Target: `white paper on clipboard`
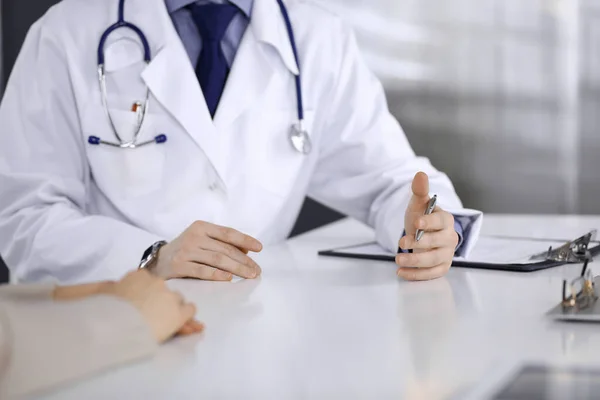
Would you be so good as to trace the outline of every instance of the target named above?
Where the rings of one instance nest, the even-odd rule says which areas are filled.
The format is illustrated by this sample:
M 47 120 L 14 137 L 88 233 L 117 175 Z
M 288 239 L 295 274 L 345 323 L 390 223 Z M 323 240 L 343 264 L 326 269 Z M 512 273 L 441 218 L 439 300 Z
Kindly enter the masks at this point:
M 465 261 L 475 263 L 506 264 L 531 264 L 539 262 L 539 260 L 530 260 L 531 256 L 548 250 L 551 245 L 553 248 L 563 246 L 566 241 L 554 241 L 530 239 L 481 236 L 468 258 L 456 257 L 455 261 Z M 352 255 L 379 256 L 395 256 L 395 254 L 388 251 L 375 243 L 366 244 L 336 249 L 336 253 Z

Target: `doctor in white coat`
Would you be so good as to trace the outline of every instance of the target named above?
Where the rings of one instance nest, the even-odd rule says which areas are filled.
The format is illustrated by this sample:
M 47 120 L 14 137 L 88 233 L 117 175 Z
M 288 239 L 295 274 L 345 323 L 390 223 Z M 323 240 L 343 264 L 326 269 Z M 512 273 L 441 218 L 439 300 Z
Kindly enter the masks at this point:
M 433 279 L 447 273 L 454 255 L 465 255 L 473 247 L 481 222 L 480 213 L 464 210 L 448 178 L 414 153 L 398 123 L 389 112 L 382 86 L 364 63 L 351 30 L 338 17 L 307 1 L 288 0 L 283 11 L 276 0 L 197 1 L 145 0 L 64 0 L 52 8 L 31 28 L 11 76 L 0 109 L 0 250 L 17 281 L 53 280 L 68 283 L 118 278 L 141 263 L 163 278 L 184 277 L 228 281 L 233 275 L 251 279 L 262 272 L 247 252 L 260 251 L 263 245 L 287 239 L 306 194 L 373 227 L 378 241 L 389 250 L 410 249 L 397 255 L 398 275 L 411 280 Z M 121 5 L 124 20 L 138 27 L 148 42 L 147 52 L 133 29 L 117 29 L 106 38 L 102 52 L 106 78 L 108 119 L 98 79 L 98 44 L 104 31 L 119 19 Z M 300 75 L 306 136 L 300 144 L 291 142 L 289 131 L 298 119 L 296 76 Z M 141 116 L 144 120 L 135 143 L 153 142 L 134 149 L 104 145 L 98 141 L 132 144 Z M 431 216 L 422 217 L 431 191 L 439 196 L 439 206 Z M 426 231 L 420 243 L 413 239 L 417 227 Z M 285 13 L 289 14 L 294 41 L 286 24 Z

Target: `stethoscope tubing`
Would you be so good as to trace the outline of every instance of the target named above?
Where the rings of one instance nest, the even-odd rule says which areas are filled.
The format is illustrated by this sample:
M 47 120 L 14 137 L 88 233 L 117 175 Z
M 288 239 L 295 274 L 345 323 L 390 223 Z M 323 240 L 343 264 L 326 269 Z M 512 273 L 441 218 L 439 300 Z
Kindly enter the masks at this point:
M 147 89 L 145 101 L 141 107 L 141 113 L 138 117 L 138 122 L 131 141 L 124 141 L 119 134 L 111 115 L 108 100 L 105 63 L 105 46 L 109 36 L 115 31 L 122 28 L 129 29 L 137 35 L 144 49 L 144 61 L 150 64 L 152 57 L 149 41 L 141 29 L 135 25 L 126 21 L 124 16 L 125 0 L 119 0 L 118 13 L 118 20 L 102 34 L 98 47 L 97 54 L 98 68 L 97 72 L 103 106 L 105 113 L 117 142 L 110 142 L 91 135 L 88 139 L 88 143 L 92 145 L 98 145 L 102 144 L 124 149 L 134 149 L 155 143 L 160 144 L 167 142 L 167 136 L 163 134 L 158 135 L 154 139 L 138 143 L 138 137 L 142 130 L 148 112 L 150 101 L 150 89 Z M 296 90 L 297 110 L 298 122 L 293 125 L 290 135 L 290 140 L 294 148 L 302 154 L 308 154 L 311 148 L 310 137 L 304 129 L 304 111 L 301 73 L 297 47 L 294 32 L 288 12 L 282 0 L 277 1 L 283 17 L 298 70 L 298 74 L 294 74 Z

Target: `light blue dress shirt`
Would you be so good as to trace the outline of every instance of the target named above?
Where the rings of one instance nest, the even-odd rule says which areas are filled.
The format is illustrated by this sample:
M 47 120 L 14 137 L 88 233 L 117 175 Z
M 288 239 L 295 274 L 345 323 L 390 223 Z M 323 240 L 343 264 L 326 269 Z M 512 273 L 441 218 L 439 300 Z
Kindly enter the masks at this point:
M 188 5 L 195 3 L 200 5 L 211 3 L 223 3 L 227 2 L 235 5 L 240 9 L 240 13 L 234 17 L 229 26 L 221 43 L 222 48 L 227 64 L 231 67 L 243 36 L 248 26 L 251 16 L 253 4 L 253 0 L 165 0 L 167 8 L 176 29 L 182 41 L 194 68 L 195 68 L 202 48 L 202 39 L 194 22 L 190 12 L 187 8 Z

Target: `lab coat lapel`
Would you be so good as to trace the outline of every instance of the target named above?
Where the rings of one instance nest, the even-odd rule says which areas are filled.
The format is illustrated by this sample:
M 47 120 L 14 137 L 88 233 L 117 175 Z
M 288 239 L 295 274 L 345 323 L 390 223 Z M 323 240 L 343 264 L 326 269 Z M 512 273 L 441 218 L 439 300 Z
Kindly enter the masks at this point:
M 147 34 L 154 51 L 154 57 L 142 74 L 142 78 L 154 97 L 166 110 L 184 129 L 201 148 L 224 183 L 224 161 L 222 149 L 223 145 L 209 112 L 202 92 L 188 55 L 173 25 L 163 0 L 151 0 L 152 4 L 147 0 L 137 0 L 135 4 L 142 7 L 134 15 L 150 15 L 142 18 L 145 32 L 153 32 Z
M 216 127 L 221 132 L 248 108 L 260 103 L 260 98 L 268 93 L 268 88 L 278 68 L 287 67 L 292 73 L 297 74 L 298 70 L 280 10 L 275 0 L 254 0 L 251 22 L 240 45 L 214 120 Z M 272 53 L 273 47 L 278 53 Z

